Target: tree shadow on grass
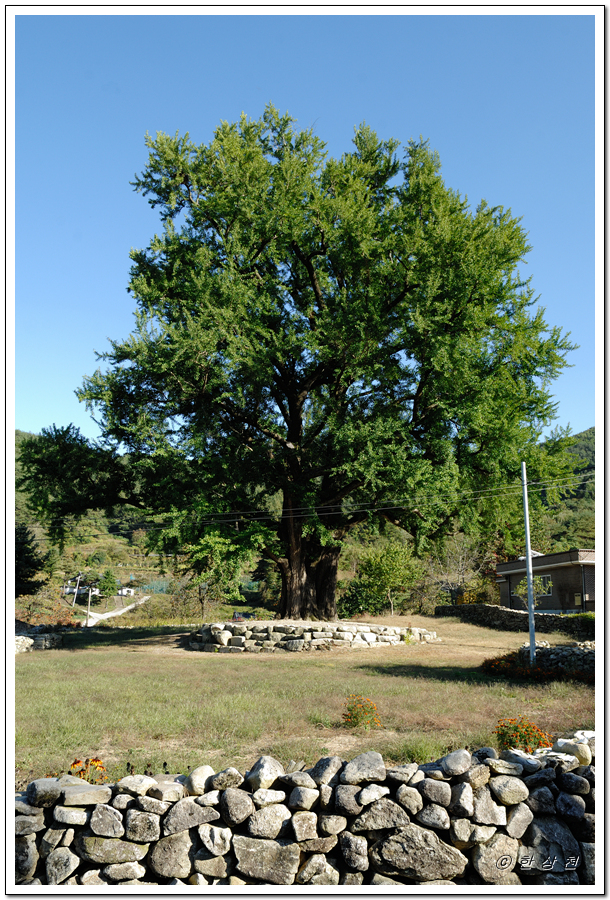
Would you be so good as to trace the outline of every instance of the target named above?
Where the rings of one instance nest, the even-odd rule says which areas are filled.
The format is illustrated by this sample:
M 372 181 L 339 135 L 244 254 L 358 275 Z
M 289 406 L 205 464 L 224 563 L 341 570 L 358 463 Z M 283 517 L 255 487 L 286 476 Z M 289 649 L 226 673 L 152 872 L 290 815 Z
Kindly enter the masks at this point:
M 365 664 L 355 667 L 367 674 L 416 679 L 420 678 L 432 681 L 446 682 L 448 681 L 469 684 L 479 684 L 483 685 L 501 683 L 519 685 L 523 685 L 524 680 L 501 676 L 491 676 L 477 669 L 467 668 L 456 666 L 437 666 L 433 667 L 415 664 L 404 664 Z
M 154 628 L 140 627 L 114 629 L 110 628 L 96 629 L 83 629 L 63 634 L 62 649 L 72 651 L 86 649 L 107 649 L 113 647 L 144 647 L 149 646 L 153 643 L 162 643 L 169 647 L 177 649 L 188 649 L 190 629 L 184 626 Z

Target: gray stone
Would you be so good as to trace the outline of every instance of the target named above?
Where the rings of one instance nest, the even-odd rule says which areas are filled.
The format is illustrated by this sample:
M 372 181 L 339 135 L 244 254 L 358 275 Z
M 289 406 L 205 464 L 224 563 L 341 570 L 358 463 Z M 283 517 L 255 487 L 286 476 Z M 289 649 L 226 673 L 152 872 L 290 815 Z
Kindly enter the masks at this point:
M 339 784 L 334 790 L 335 812 L 342 815 L 349 816 L 357 815 L 362 812 L 363 807 L 356 802 L 356 796 L 359 795 L 361 789 L 359 785 L 345 785 Z
M 46 878 L 47 884 L 52 885 L 59 884 L 68 879 L 81 863 L 81 859 L 67 847 L 60 847 L 51 851 L 47 857 L 45 866 L 46 870 Z
M 74 842 L 76 851 L 81 858 L 87 862 L 107 864 L 138 861 L 144 858 L 148 851 L 148 844 L 140 844 L 112 838 L 107 838 L 80 833 L 76 835 Z
M 229 856 L 216 855 L 211 853 L 205 848 L 200 850 L 195 854 L 194 861 L 195 871 L 209 878 L 224 878 L 228 876 L 232 870 L 232 863 Z
M 476 826 L 467 818 L 452 818 L 449 833 L 449 840 L 460 850 L 471 848 L 478 842 L 474 840 L 474 835 L 475 829 L 487 829 L 489 833 L 486 836 L 486 840 L 490 839 L 496 831 L 495 826 Z
M 587 885 L 595 885 L 595 844 L 591 843 L 581 842 L 580 845 L 582 853 L 582 867 L 580 871 L 580 883 Z
M 534 818 L 521 839 L 519 851 L 519 861 L 524 857 L 532 858 L 532 868 L 544 872 L 543 864 L 546 859 L 557 859 L 556 870 L 564 871 L 567 857 L 579 857 L 579 844 L 568 827 L 554 817 L 541 816 Z
M 474 795 L 472 787 L 469 783 L 462 782 L 451 787 L 451 800 L 448 808 L 451 815 L 459 817 L 469 817 L 473 815 L 474 811 Z
M 592 761 L 592 753 L 589 744 L 584 742 L 571 741 L 566 739 L 558 739 L 553 745 L 552 750 L 559 753 L 576 756 L 580 765 L 590 765 Z
M 362 872 L 347 872 L 340 876 L 339 885 L 362 885 L 363 883 L 364 877 Z
M 338 815 L 320 815 L 318 818 L 318 826 L 320 831 L 325 834 L 332 835 L 337 835 L 347 828 L 347 820 L 344 816 Z
M 580 775 L 571 772 L 567 773 L 562 773 L 557 780 L 558 786 L 564 791 L 571 794 L 582 795 L 588 795 L 591 790 L 591 786 L 588 780 Z
M 16 797 L 15 804 L 15 815 L 33 816 L 37 816 L 41 814 L 41 809 L 38 807 L 32 806 L 20 799 L 20 797 Z
M 519 763 L 515 763 L 500 759 L 494 759 L 488 758 L 485 763 L 493 774 L 498 775 L 520 776 L 523 772 L 523 766 Z
M 382 799 L 374 803 L 356 817 L 352 823 L 351 830 L 355 833 L 388 828 L 397 828 L 409 825 L 410 821 L 409 817 L 402 806 L 387 798 Z
M 163 819 L 163 832 L 165 836 L 220 819 L 220 814 L 215 809 L 198 804 L 194 798 L 186 797 L 174 804 Z
M 147 794 L 148 790 L 158 784 L 154 778 L 143 775 L 129 775 L 120 780 L 116 785 L 117 791 L 121 793 L 126 793 L 135 797 Z
M 111 806 L 104 804 L 99 804 L 93 810 L 89 821 L 89 825 L 94 834 L 105 837 L 114 837 L 118 838 L 122 837 L 125 833 L 122 816 L 120 812 Z
M 364 788 L 363 788 L 357 796 L 357 802 L 364 807 L 384 797 L 390 794 L 390 789 L 384 785 L 371 784 Z
M 53 811 L 53 815 L 54 821 L 60 825 L 85 825 L 89 817 L 89 813 L 85 808 L 73 807 L 56 806 Z
M 334 886 L 339 884 L 340 876 L 339 868 L 332 864 L 330 860 L 326 858 L 326 862 L 322 872 L 315 875 L 309 880 L 308 884 L 315 886 L 316 885 L 325 885 Z
M 490 770 L 488 766 L 480 764 L 475 764 L 467 771 L 455 779 L 455 783 L 467 783 L 472 787 L 473 791 L 487 784 L 491 776 Z
M 498 754 L 495 748 L 488 747 L 484 747 L 476 750 L 472 753 L 473 761 L 477 761 L 482 764 L 486 759 L 498 759 Z
M 291 822 L 295 838 L 299 842 L 318 838 L 317 827 L 317 816 L 314 812 L 300 811 L 296 811 L 292 816 Z
M 384 839 L 377 842 L 368 853 L 375 870 L 384 875 L 405 877 L 426 882 L 439 879 L 449 879 L 462 874 L 468 862 L 467 858 L 458 850 L 441 841 L 434 832 L 414 824 L 410 824 Z
M 148 858 L 148 866 L 155 874 L 165 878 L 186 878 L 192 873 L 195 853 L 195 845 L 197 838 L 197 830 L 194 828 L 164 837 L 154 844 Z
M 413 787 L 407 785 L 403 783 L 398 788 L 396 794 L 396 799 L 410 814 L 415 815 L 423 808 L 424 802 L 420 791 Z
M 520 839 L 533 819 L 533 813 L 529 807 L 524 803 L 520 803 L 508 811 L 506 830 L 509 836 L 516 839 Z
M 108 880 L 102 877 L 100 869 L 90 869 L 83 872 L 78 876 L 78 880 L 81 885 L 98 885 L 102 884 L 104 885 L 108 884 Z
M 558 814 L 569 819 L 582 819 L 586 810 L 585 802 L 581 796 L 569 794 L 561 791 L 555 801 L 556 809 Z
M 532 884 L 541 885 L 578 885 L 580 882 L 577 873 L 573 871 L 568 871 L 564 872 L 545 872 L 535 876 L 532 880 Z
M 333 799 L 334 795 L 333 788 L 327 784 L 321 784 L 319 787 L 320 798 L 319 799 L 319 808 L 323 811 L 331 811 L 333 807 L 334 803 Z
M 472 851 L 472 861 L 475 868 L 485 883 L 497 883 L 514 869 L 517 862 L 517 856 L 519 845 L 517 840 L 506 835 L 496 833 L 489 841 L 483 844 L 477 844 Z
M 401 784 L 408 784 L 413 776 L 418 770 L 418 763 L 411 763 L 386 769 L 386 778 L 392 781 L 398 782 Z
M 367 781 L 378 782 L 383 782 L 386 777 L 386 769 L 381 755 L 375 751 L 370 751 L 359 755 L 349 762 L 341 772 L 340 777 L 341 783 L 346 784 L 357 785 Z
M 536 817 L 537 816 L 554 815 L 556 811 L 553 795 L 548 787 L 544 786 L 531 792 L 526 801 L 525 801 Z
M 195 873 L 189 877 L 187 883 L 190 885 L 208 885 L 209 881 L 200 873 Z
M 44 778 L 34 780 L 28 784 L 26 794 L 27 803 L 35 807 L 48 808 L 54 805 L 58 801 L 63 790 L 63 787 L 56 778 Z
M 230 829 L 204 823 L 198 827 L 199 836 L 206 850 L 214 856 L 223 856 L 227 854 L 231 848 L 232 834 Z
M 291 811 L 284 804 L 275 804 L 275 805 L 264 807 L 252 813 L 248 819 L 247 826 L 248 832 L 251 837 L 274 839 L 285 834 L 289 823 L 292 817 Z
M 243 777 L 235 767 L 229 767 L 228 768 L 210 777 L 207 783 L 209 790 L 218 790 L 225 791 L 230 788 L 238 788 L 244 781 Z
M 308 772 L 298 771 L 282 775 L 280 779 L 282 783 L 286 785 L 290 788 L 298 787 L 302 787 L 310 789 L 317 789 L 317 784 Z
M 420 792 L 425 800 L 437 804 L 447 807 L 451 801 L 451 786 L 446 782 L 437 781 L 430 778 L 424 778 L 424 780 L 418 784 L 417 788 Z
M 499 775 L 491 778 L 489 784 L 490 789 L 497 799 L 504 805 L 515 805 L 526 800 L 529 795 L 529 790 L 522 780 L 515 777 Z
M 340 757 L 336 756 L 324 757 L 320 759 L 310 771 L 309 773 L 316 785 L 326 785 L 339 774 L 343 766 L 343 762 Z
M 39 854 L 36 845 L 35 835 L 33 833 L 28 835 L 15 837 L 15 871 L 16 883 L 21 883 L 25 880 L 33 876 L 39 859 Z
M 247 774 L 246 778 L 246 782 L 253 792 L 269 789 L 281 775 L 285 774 L 284 768 L 280 762 L 270 756 L 261 756 Z
M 369 866 L 367 839 L 356 835 L 348 831 L 344 831 L 340 837 L 340 845 L 344 860 L 347 866 L 352 869 L 363 872 L 368 870 Z
M 222 793 L 220 803 L 220 811 L 223 819 L 226 824 L 232 827 L 243 822 L 255 811 L 255 807 L 250 795 L 245 791 L 238 788 L 228 788 Z
M 579 841 L 589 843 L 595 843 L 595 814 L 589 813 L 585 813 L 582 819 L 570 823 L 570 827 L 575 837 L 577 837 Z
M 438 829 L 449 829 L 450 825 L 450 818 L 446 808 L 437 804 L 432 803 L 427 805 L 417 814 L 416 818 L 419 823 L 427 827 Z
M 113 882 L 124 881 L 130 879 L 141 879 L 146 873 L 146 868 L 137 862 L 127 862 L 127 863 L 108 865 L 102 870 L 102 874 L 108 879 Z
M 439 760 L 440 767 L 447 776 L 453 776 L 462 774 L 468 770 L 472 763 L 472 758 L 470 752 L 465 749 L 459 749 L 446 755 Z
M 113 797 L 111 803 L 112 807 L 120 811 L 123 811 L 135 805 L 136 799 L 131 795 L 126 793 L 124 794 L 119 793 Z
M 556 771 L 551 767 L 546 767 L 538 772 L 528 776 L 524 776 L 522 779 L 531 793 L 532 792 L 539 787 L 544 786 L 554 785 L 556 781 Z
M 393 885 L 404 886 L 402 882 L 399 882 L 391 878 L 375 873 L 370 880 L 368 884 L 375 885 Z
M 246 877 L 255 878 L 263 882 L 282 885 L 293 884 L 299 867 L 301 850 L 297 843 L 283 841 L 263 840 L 240 835 L 234 835 L 233 846 L 239 872 Z
M 295 883 L 300 884 L 309 884 L 311 879 L 315 876 L 320 874 L 324 871 L 326 864 L 326 859 L 324 855 L 320 853 L 321 854 L 315 854 L 309 858 L 299 870 L 295 879 Z
M 295 810 L 311 810 L 319 800 L 319 790 L 305 787 L 294 787 L 287 802 L 288 808 Z
M 38 816 L 27 816 L 21 815 L 15 816 L 15 835 L 21 835 L 33 834 L 35 833 L 44 830 L 46 827 L 42 813 Z
M 262 808 L 277 803 L 283 803 L 286 799 L 286 793 L 283 791 L 264 789 L 258 789 L 252 796 L 253 801 L 257 807 Z
M 158 841 L 161 835 L 161 821 L 159 815 L 131 808 L 125 813 L 126 834 L 126 839 L 132 841 L 142 843 L 149 843 Z
M 48 828 L 41 840 L 39 851 L 41 858 L 46 858 L 51 851 L 52 850 L 59 845 L 65 833 L 66 829 L 58 829 Z
M 134 806 L 142 811 L 156 814 L 157 815 L 162 816 L 169 810 L 172 805 L 172 803 L 168 801 L 163 801 L 156 799 L 149 795 L 137 798 L 134 802 Z M 176 796 L 176 800 L 181 799 Z
M 65 847 L 70 846 L 74 838 L 75 834 L 75 828 L 69 828 L 65 830 L 60 842 L 60 846 Z
M 283 641 L 281 647 L 287 651 L 296 652 L 302 651 L 305 645 L 305 641 L 302 639 L 296 639 L 294 640 Z
M 189 774 L 183 786 L 190 796 L 200 796 L 206 792 L 206 784 L 211 777 L 215 774 L 213 768 L 208 765 L 202 765 L 193 769 Z
M 542 766 L 542 762 L 524 751 L 517 749 L 507 749 L 500 752 L 500 759 L 504 760 L 508 762 L 522 766 L 524 776 L 528 776 L 539 770 Z
M 492 798 L 489 788 L 486 785 L 473 792 L 473 819 L 476 824 L 503 826 L 506 825 L 506 808 L 495 803 Z
M 338 840 L 336 835 L 329 835 L 325 837 L 320 837 L 299 842 L 299 847 L 303 853 L 321 853 L 328 854 L 336 847 Z
M 195 798 L 195 801 L 200 805 L 208 807 L 215 806 L 219 805 L 222 791 L 215 790 L 213 791 L 207 792 L 204 794 Z
M 150 799 L 154 799 L 160 802 L 175 802 L 183 798 L 187 792 L 186 784 L 175 782 L 159 782 L 155 785 L 149 788 L 147 793 L 146 798 Z

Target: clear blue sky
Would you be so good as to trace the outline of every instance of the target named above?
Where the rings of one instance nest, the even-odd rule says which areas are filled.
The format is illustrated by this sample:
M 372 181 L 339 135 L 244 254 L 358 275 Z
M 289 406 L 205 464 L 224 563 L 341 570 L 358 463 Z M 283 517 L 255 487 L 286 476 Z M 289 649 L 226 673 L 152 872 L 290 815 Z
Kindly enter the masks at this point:
M 588 15 L 318 15 L 158 15 L 16 15 L 16 346 L 15 427 L 38 433 L 44 426 L 74 423 L 90 438 L 100 433 L 74 391 L 97 366 L 95 352 L 107 349 L 107 338 L 125 338 L 133 326 L 133 299 L 127 293 L 130 247 L 145 247 L 159 226 L 157 215 L 128 183 L 146 166 L 145 133 L 187 131 L 196 142 L 208 142 L 221 119 L 233 121 L 243 112 L 258 119 L 269 100 L 305 127 L 313 125 L 333 156 L 349 149 L 354 126 L 365 120 L 382 138 L 395 137 L 403 143 L 423 135 L 440 154 L 445 182 L 468 197 L 473 207 L 483 198 L 522 217 L 533 248 L 523 273 L 531 276 L 550 325 L 561 326 L 581 348 L 569 356 L 573 366 L 553 384 L 561 423 L 578 432 L 594 425 L 594 17 Z

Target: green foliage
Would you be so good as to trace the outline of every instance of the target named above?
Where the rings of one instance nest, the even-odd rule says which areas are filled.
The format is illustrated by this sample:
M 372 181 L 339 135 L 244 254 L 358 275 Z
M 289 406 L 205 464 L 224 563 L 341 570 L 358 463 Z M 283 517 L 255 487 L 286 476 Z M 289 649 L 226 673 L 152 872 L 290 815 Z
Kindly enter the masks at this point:
M 382 727 L 380 719 L 377 712 L 377 706 L 373 701 L 360 695 L 352 693 L 347 697 L 344 705 L 345 709 L 342 717 L 344 726 L 350 728 L 361 727 L 368 731 L 371 727 L 377 728 Z
M 97 585 L 101 597 L 110 597 L 116 595 L 119 587 L 117 580 L 111 569 L 106 569 Z
M 366 124 L 355 130 L 353 150 L 331 159 L 321 139 L 269 106 L 259 121 L 222 122 L 209 144 L 196 145 L 185 135 L 147 137 L 149 163 L 133 185 L 160 214 L 164 229 L 145 249 L 132 251 L 130 290 L 137 304 L 135 332 L 102 355 L 106 367 L 85 380 L 79 395 L 103 422 L 104 442 L 90 444 L 73 427 L 49 429 L 22 449 L 23 472 L 33 509 L 46 522 L 55 541 L 65 540 L 69 517 L 124 504 L 158 516 L 148 547 L 169 556 L 186 547 L 194 572 L 203 579 L 216 577 L 220 553 L 231 571 L 260 553 L 276 565 L 282 577 L 281 614 L 333 617 L 337 561 L 347 532 L 363 522 L 387 519 L 413 536 L 418 553 L 459 514 L 461 524 L 491 533 L 502 526 L 510 536 L 517 500 L 480 493 L 493 485 L 513 485 L 524 458 L 533 477 L 551 479 L 570 469 L 563 435 L 539 447 L 536 442 L 556 411 L 547 385 L 561 372 L 571 345 L 559 329 L 547 326 L 529 283 L 518 271 L 529 249 L 526 232 L 509 210 L 483 202 L 474 210 L 441 180 L 439 156 L 424 142 L 409 141 L 400 159 L 397 140 L 380 140 Z
M 351 582 L 345 594 L 338 603 L 338 611 L 342 617 L 349 617 L 364 612 L 376 615 L 388 609 L 394 614 L 394 605 L 398 598 L 403 598 L 421 577 L 422 569 L 420 561 L 413 557 L 411 547 L 407 544 L 390 543 L 383 548 L 371 551 L 360 561 L 358 578 Z
M 15 526 L 15 596 L 33 594 L 40 588 L 46 579 L 42 574 L 46 561 L 44 556 L 39 551 L 34 535 L 24 523 L 20 523 Z

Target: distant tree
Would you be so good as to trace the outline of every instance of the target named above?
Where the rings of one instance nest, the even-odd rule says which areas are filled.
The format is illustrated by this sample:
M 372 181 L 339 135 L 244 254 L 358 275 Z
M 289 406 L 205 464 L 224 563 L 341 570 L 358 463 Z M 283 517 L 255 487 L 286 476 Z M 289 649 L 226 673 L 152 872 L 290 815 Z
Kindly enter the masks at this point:
M 119 584 L 111 569 L 107 569 L 103 574 L 101 578 L 98 582 L 97 586 L 102 597 L 110 597 L 116 595 L 119 588 Z
M 346 595 L 340 603 L 343 614 L 353 615 L 359 612 L 367 612 L 373 614 L 379 614 L 387 609 L 394 615 L 394 604 L 398 597 L 403 596 L 420 580 L 422 572 L 422 563 L 413 556 L 412 548 L 407 544 L 392 543 L 382 548 L 371 552 L 360 561 L 358 577 L 349 584 Z
M 15 596 L 35 594 L 42 586 L 47 579 L 42 573 L 47 559 L 38 549 L 35 538 L 28 526 L 19 522 L 15 527 Z
M 138 304 L 136 331 L 125 341 L 112 341 L 105 368 L 86 380 L 78 396 L 99 414 L 104 441 L 91 445 L 74 428 L 50 429 L 22 449 L 24 477 L 34 507 L 60 541 L 66 516 L 127 504 L 157 515 L 148 545 L 169 556 L 189 546 L 194 572 L 205 581 L 222 545 L 228 569 L 260 552 L 276 565 L 282 580 L 280 611 L 284 617 L 334 618 L 338 560 L 344 536 L 361 523 L 385 518 L 411 534 L 418 548 L 450 526 L 456 513 L 492 528 L 509 501 L 486 502 L 490 487 L 514 483 L 524 458 L 532 475 L 554 477 L 568 465 L 560 438 L 542 454 L 536 446 L 543 429 L 556 415 L 548 384 L 561 372 L 571 345 L 558 328 L 548 327 L 530 285 L 518 272 L 528 250 L 527 234 L 509 210 L 483 202 L 474 210 L 441 180 L 439 156 L 424 142 L 410 141 L 401 160 L 397 140 L 382 141 L 366 124 L 356 129 L 353 148 L 338 159 L 329 158 L 322 140 L 270 106 L 259 121 L 223 122 L 209 144 L 196 145 L 185 135 L 148 137 L 149 161 L 133 185 L 160 211 L 164 229 L 146 249 L 133 251 L 130 289 Z

